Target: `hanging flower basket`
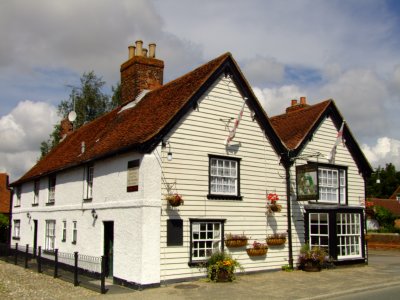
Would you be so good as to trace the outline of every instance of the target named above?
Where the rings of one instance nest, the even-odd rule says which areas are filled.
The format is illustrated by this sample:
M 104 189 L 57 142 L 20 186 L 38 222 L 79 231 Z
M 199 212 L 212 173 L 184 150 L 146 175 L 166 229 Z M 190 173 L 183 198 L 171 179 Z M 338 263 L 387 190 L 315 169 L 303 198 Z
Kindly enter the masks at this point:
M 230 248 L 235 248 L 242 247 L 247 245 L 248 237 L 243 234 L 241 235 L 231 234 L 230 233 L 226 235 L 225 240 L 225 245 Z
M 171 206 L 176 207 L 182 205 L 183 205 L 184 202 L 182 196 L 176 193 L 174 194 L 168 194 L 166 197 L 166 199 Z
M 255 241 L 252 246 L 251 248 L 247 248 L 246 251 L 248 255 L 252 257 L 257 256 L 262 256 L 266 255 L 266 254 L 268 250 L 268 246 L 265 244 L 260 243 Z
M 272 214 L 275 212 L 280 212 L 282 208 L 283 207 L 276 202 L 279 200 L 279 196 L 275 193 L 269 193 L 267 196 L 267 214 Z
M 270 235 L 269 235 L 266 240 L 268 246 L 277 246 L 285 244 L 286 240 L 286 233 L 278 233 Z

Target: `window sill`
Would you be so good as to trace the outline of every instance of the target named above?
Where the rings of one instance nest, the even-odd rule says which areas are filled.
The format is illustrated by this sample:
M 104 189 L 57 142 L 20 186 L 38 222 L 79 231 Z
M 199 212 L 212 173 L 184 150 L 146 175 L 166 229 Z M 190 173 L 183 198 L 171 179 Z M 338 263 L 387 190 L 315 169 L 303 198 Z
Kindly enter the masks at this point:
M 43 250 L 43 253 L 49 255 L 55 255 L 55 251 L 53 250 Z
M 207 197 L 207 199 L 212 200 L 243 200 L 243 198 L 242 196 L 228 195 L 222 195 L 212 194 L 208 194 Z
M 16 236 L 12 237 L 13 240 L 20 240 L 20 237 L 14 237 Z
M 20 208 L 22 206 L 20 205 L 14 205 L 14 208 Z
M 92 198 L 85 198 L 87 199 L 83 199 L 84 204 L 85 203 L 90 202 L 92 202 Z
M 134 192 L 138 191 L 138 186 L 128 186 L 127 188 L 127 192 Z
M 32 203 L 32 207 L 35 207 L 39 205 L 38 203 Z
M 72 241 L 71 244 L 76 245 L 76 241 Z
M 46 206 L 53 206 L 55 202 L 48 202 L 47 201 Z
M 207 262 L 207 260 L 203 260 L 201 261 L 190 261 L 188 264 L 189 267 L 204 267 Z

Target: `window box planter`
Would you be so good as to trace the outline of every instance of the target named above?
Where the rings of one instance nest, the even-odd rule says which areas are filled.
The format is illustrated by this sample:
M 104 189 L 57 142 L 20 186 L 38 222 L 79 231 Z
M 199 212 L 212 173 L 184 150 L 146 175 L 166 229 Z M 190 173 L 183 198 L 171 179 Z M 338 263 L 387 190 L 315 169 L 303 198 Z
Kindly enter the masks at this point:
M 268 250 L 268 246 L 265 244 L 260 243 L 255 241 L 252 246 L 251 248 L 247 248 L 246 250 L 247 254 L 251 257 L 258 256 L 265 256 Z
M 247 245 L 248 237 L 243 234 L 239 235 L 233 234 L 231 234 L 230 233 L 225 236 L 225 245 L 230 248 L 237 248 L 242 247 Z
M 166 195 L 165 199 L 167 200 L 170 206 L 175 207 L 182 205 L 183 205 L 184 202 L 182 196 L 176 193 L 174 194 L 170 194 Z

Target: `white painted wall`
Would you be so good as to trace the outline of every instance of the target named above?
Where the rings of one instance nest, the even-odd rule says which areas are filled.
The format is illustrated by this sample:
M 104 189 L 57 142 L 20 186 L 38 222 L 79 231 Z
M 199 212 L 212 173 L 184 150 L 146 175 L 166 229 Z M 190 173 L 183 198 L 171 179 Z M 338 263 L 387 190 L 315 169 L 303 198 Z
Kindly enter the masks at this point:
M 177 208 L 170 208 L 164 199 L 162 205 L 161 228 L 161 279 L 166 280 L 196 276 L 204 276 L 205 272 L 197 267 L 189 267 L 190 251 L 190 218 L 201 218 L 226 219 L 225 233 L 244 233 L 250 237 L 250 244 L 255 240 L 265 243 L 266 236 L 274 231 L 283 232 L 287 231 L 286 210 L 285 170 L 279 163 L 279 158 L 257 122 L 252 120 L 250 109 L 246 107 L 231 148 L 226 149 L 224 142 L 228 134 L 226 123 L 230 118 L 236 118 L 243 104 L 243 100 L 232 80 L 221 76 L 200 100 L 198 109 L 190 112 L 180 123 L 170 136 L 169 140 L 173 157 L 172 162 L 166 159 L 168 147 L 163 149 L 161 154 L 165 178 L 168 183 L 176 182 L 177 192 L 183 195 L 185 204 Z M 209 154 L 228 156 L 241 158 L 240 168 L 241 176 L 240 188 L 243 201 L 207 200 Z M 244 248 L 234 249 L 224 248 L 229 252 L 242 264 L 246 272 L 279 268 L 288 262 L 287 244 L 283 247 L 270 247 L 266 257 L 262 259 L 250 259 Z M 183 246 L 166 246 L 167 219 L 179 217 L 183 219 L 184 233 Z M 283 207 L 282 212 L 266 218 L 266 190 L 280 194 L 280 203 Z M 163 185 L 163 196 L 167 192 Z M 229 125 L 233 126 L 233 119 Z
M 38 220 L 38 246 L 45 246 L 45 220 L 56 220 L 56 238 L 55 247 L 61 252 L 73 253 L 77 251 L 81 254 L 96 256 L 103 255 L 104 232 L 103 221 L 114 221 L 114 276 L 132 282 L 143 284 L 158 283 L 160 279 L 159 267 L 160 263 L 160 237 L 159 233 L 161 184 L 160 167 L 155 154 L 142 155 L 135 153 L 129 153 L 100 161 L 94 162 L 93 200 L 89 202 L 83 202 L 83 189 L 84 167 L 78 167 L 57 173 L 55 204 L 50 206 L 46 206 L 48 195 L 48 177 L 42 178 L 38 206 L 32 206 L 33 200 L 33 182 L 22 184 L 21 206 L 13 208 L 13 219 L 21 219 L 21 235 L 20 240 L 12 240 L 12 245 L 17 242 L 21 245 L 29 244 L 33 247 L 33 220 Z M 141 163 L 139 171 L 139 191 L 126 193 L 128 160 L 141 159 Z M 77 221 L 78 232 L 77 243 L 72 245 L 72 221 Z M 62 228 L 64 219 L 67 221 L 67 240 L 62 242 Z M 92 209 L 96 210 L 98 217 L 95 221 L 91 214 Z M 26 217 L 29 211 L 31 218 Z

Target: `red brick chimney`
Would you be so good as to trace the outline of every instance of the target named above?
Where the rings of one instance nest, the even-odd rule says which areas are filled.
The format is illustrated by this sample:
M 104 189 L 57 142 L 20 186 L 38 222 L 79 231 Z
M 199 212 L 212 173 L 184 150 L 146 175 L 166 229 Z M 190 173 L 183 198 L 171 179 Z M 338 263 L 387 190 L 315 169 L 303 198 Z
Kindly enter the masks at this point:
M 155 52 L 156 46 L 154 43 L 149 45 L 149 51 L 142 48 L 143 42 L 139 40 L 135 42 L 135 46 L 129 46 L 129 59 L 121 65 L 121 94 L 122 104 L 123 104 L 135 99 L 143 90 L 152 90 L 163 85 L 163 76 L 164 62 L 155 58 Z
M 70 119 L 66 118 L 62 120 L 60 126 L 61 126 L 60 131 L 60 137 L 62 141 L 67 135 L 68 135 L 73 132 L 73 123 L 68 120 Z
M 288 113 L 299 110 L 303 109 L 309 106 L 307 103 L 306 98 L 307 97 L 300 97 L 300 103 L 295 99 L 291 100 L 291 106 L 286 108 L 286 113 Z

